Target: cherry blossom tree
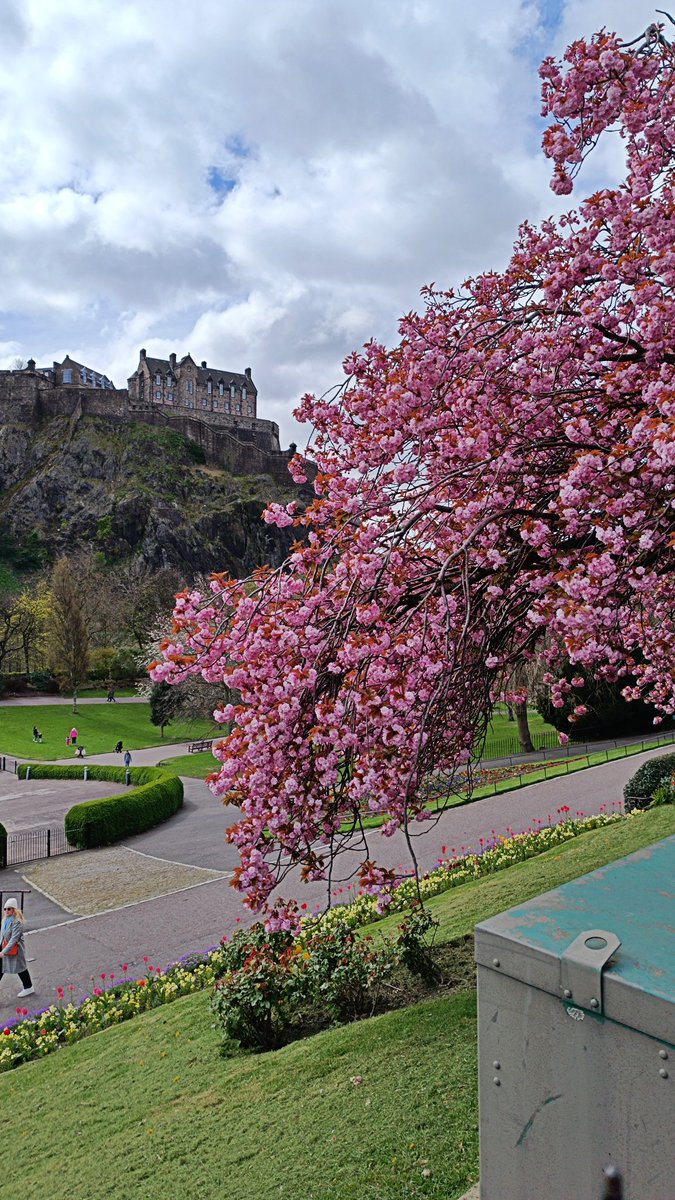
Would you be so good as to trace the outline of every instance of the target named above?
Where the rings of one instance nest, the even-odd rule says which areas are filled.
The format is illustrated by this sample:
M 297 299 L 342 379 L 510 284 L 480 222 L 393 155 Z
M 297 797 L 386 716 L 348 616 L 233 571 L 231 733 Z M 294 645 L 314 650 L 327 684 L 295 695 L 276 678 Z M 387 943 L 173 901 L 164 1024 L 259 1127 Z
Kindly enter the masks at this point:
M 174 630 L 150 674 L 173 682 L 192 672 L 238 690 L 242 703 L 220 707 L 217 719 L 235 726 L 216 751 L 221 767 L 209 781 L 215 793 L 240 806 L 243 816 L 227 833 L 242 855 L 235 882 L 255 911 L 275 899 L 268 921 L 281 924 L 291 919 L 277 891 L 287 872 L 300 867 L 304 879 L 332 882 L 360 856 L 360 885 L 381 894 L 396 883 L 396 872 L 374 864 L 367 817 L 385 818 L 379 834 L 404 836 L 415 871 L 415 838 L 434 819 L 434 803 L 460 786 L 480 746 L 495 698 L 545 639 L 549 661 L 575 663 L 573 680 L 548 678 L 559 705 L 578 679 L 632 677 L 629 696 L 641 696 L 663 714 L 675 711 L 674 533 L 675 427 L 675 53 L 658 25 L 630 46 L 606 31 L 569 47 L 562 62 L 547 59 L 541 67 L 545 155 L 553 162 L 553 191 L 568 194 L 583 163 L 603 134 L 618 133 L 626 157 L 621 186 L 599 190 L 561 218 L 521 226 L 508 268 L 468 280 L 459 291 L 426 288 L 424 312 L 406 315 L 392 350 L 372 342 L 346 360 L 346 381 L 328 397 L 305 396 L 296 414 L 315 429 L 311 446 L 291 467 L 299 481 L 307 458 L 316 463 L 315 500 L 306 511 L 271 504 L 264 519 L 304 531 L 283 568 L 262 570 L 246 583 L 215 575 L 209 597 L 193 591 L 177 597 Z

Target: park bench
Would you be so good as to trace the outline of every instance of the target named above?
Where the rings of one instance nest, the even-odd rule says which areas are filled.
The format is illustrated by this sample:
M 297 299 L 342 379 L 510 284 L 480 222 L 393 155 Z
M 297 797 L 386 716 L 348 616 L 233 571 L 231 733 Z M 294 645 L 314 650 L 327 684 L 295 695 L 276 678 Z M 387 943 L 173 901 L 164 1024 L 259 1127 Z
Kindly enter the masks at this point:
M 190 753 L 209 750 L 212 748 L 212 739 L 192 742 L 188 747 L 189 754 Z

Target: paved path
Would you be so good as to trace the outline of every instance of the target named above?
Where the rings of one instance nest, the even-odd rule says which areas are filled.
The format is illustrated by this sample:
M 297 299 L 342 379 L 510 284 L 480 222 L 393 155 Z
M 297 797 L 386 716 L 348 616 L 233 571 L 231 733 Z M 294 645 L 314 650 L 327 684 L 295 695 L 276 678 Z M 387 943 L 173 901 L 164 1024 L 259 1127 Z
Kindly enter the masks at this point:
M 120 975 L 122 963 L 128 963 L 130 975 L 144 973 L 144 955 L 155 965 L 165 965 L 183 954 L 213 946 L 240 921 L 252 920 L 226 879 L 219 879 L 172 895 L 159 897 L 125 908 L 122 894 L 119 909 L 92 917 L 74 918 L 46 897 L 33 893 L 27 898 L 27 945 L 36 987 L 30 1010 L 53 1002 L 58 985 L 82 995 L 102 973 Z M 450 810 L 416 842 L 422 869 L 433 868 L 445 845 L 447 850 L 478 847 L 480 838 L 528 828 L 536 819 L 549 824 L 563 805 L 589 813 L 620 806 L 623 786 L 642 762 L 664 751 L 658 750 L 631 757 Z M 224 828 L 236 818 L 236 810 L 226 810 L 201 781 L 185 779 L 185 808 L 168 822 L 123 844 L 129 848 L 161 858 L 230 872 L 238 860 L 235 850 L 224 842 Z M 385 840 L 375 830 L 369 838 L 375 858 L 386 865 L 398 867 L 405 859 L 405 846 L 401 834 Z M 285 882 L 283 894 L 300 896 L 312 908 L 324 902 L 326 893 L 321 885 L 302 886 L 296 877 Z M 5 978 L 0 983 L 0 1022 L 15 1015 L 15 981 Z M 344 856 L 342 879 L 333 886 L 338 899 L 348 898 L 352 887 L 347 877 L 356 864 L 356 856 Z M 0 873 L 0 889 L 5 893 L 21 889 L 23 868 Z M 10 784 L 15 791 L 16 778 L 5 775 Z M 165 755 L 167 747 L 153 748 Z

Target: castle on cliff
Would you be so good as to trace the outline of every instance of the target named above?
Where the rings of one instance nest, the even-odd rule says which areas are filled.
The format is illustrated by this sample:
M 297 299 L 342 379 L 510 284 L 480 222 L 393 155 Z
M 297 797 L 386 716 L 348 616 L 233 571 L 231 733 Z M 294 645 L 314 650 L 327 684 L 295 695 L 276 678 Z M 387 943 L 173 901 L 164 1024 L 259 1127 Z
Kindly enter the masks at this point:
M 75 421 L 84 416 L 97 416 L 119 421 L 132 421 L 172 427 L 199 444 L 208 459 L 239 475 L 268 474 L 282 483 L 290 483 L 287 465 L 296 448 L 281 451 L 277 424 L 257 417 L 258 395 L 249 367 L 242 373 L 208 366 L 203 359 L 199 365 L 188 353 L 179 360 L 174 352 L 166 360 L 150 357 L 141 349 L 137 368 L 124 389 L 116 388 L 107 376 L 66 356 L 62 363 L 54 362 L 51 367 L 38 367 L 32 358 L 23 368 L 0 371 L 0 419 L 5 425 L 20 419 L 35 423 L 50 416 L 65 415 Z

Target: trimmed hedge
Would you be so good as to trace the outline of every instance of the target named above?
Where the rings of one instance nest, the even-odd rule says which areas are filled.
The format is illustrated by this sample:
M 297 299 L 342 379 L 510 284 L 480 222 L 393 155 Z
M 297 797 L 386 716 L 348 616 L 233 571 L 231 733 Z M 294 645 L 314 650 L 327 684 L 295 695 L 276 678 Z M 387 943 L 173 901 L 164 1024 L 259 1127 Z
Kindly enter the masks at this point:
M 110 797 L 99 798 L 77 804 L 66 813 L 64 824 L 68 841 L 79 849 L 92 848 L 112 844 L 127 836 L 144 832 L 169 818 L 183 806 L 183 786 L 180 778 L 153 767 L 132 768 L 128 770 L 135 790 Z M 60 766 L 45 764 L 22 764 L 19 768 L 19 778 L 25 779 L 30 765 L 32 779 L 83 779 L 85 766 L 89 780 L 125 783 L 126 769 L 122 767 L 83 764 Z
M 629 805 L 633 801 L 643 799 L 651 799 L 654 793 L 659 786 L 670 781 L 675 774 L 675 754 L 669 754 L 649 760 L 642 765 L 624 787 L 624 799 Z M 630 806 L 643 807 L 640 804 Z

